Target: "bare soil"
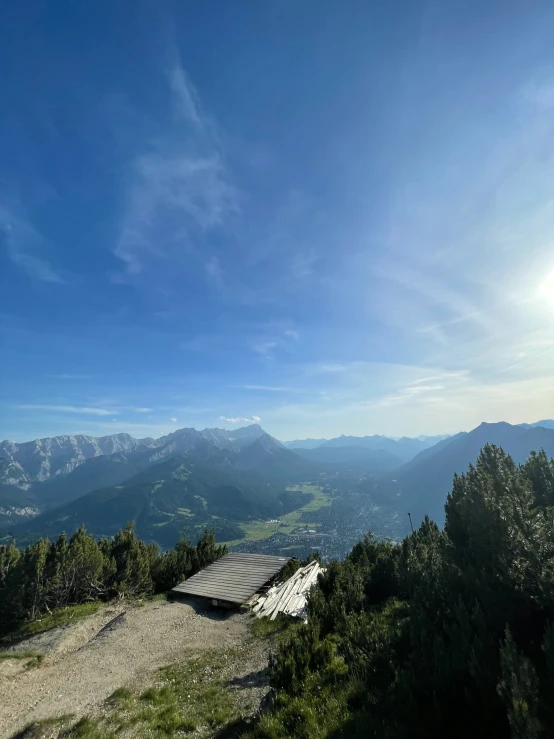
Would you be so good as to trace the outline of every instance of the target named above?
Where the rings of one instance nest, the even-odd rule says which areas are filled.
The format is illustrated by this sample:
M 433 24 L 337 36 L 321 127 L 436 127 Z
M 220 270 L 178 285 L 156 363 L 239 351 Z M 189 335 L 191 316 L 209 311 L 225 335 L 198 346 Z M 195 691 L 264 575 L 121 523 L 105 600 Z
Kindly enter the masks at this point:
M 46 656 L 38 667 L 26 668 L 24 660 L 7 660 L 0 662 L 0 739 L 8 739 L 30 722 L 71 713 L 76 719 L 82 716 L 100 714 L 105 700 L 117 689 L 124 686 L 136 691 L 152 685 L 157 670 L 162 666 L 183 663 L 190 659 L 215 650 L 236 650 L 237 657 L 226 672 L 226 683 L 234 694 L 243 715 L 254 713 L 268 691 L 267 671 L 268 643 L 251 638 L 251 614 L 208 610 L 182 602 L 153 601 L 143 606 L 124 604 L 107 606 L 85 620 L 32 637 L 15 648 L 38 652 Z

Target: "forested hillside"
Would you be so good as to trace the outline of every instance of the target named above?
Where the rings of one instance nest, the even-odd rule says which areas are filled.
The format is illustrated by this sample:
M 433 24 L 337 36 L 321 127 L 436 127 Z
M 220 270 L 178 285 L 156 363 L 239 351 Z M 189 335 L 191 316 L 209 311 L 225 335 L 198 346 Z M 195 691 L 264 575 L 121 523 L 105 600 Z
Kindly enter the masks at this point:
M 213 531 L 206 530 L 194 547 L 183 536 L 173 550 L 161 553 L 157 545 L 144 543 L 137 536 L 131 523 L 116 534 L 114 538 L 97 540 L 81 527 L 68 539 L 64 533 L 52 542 L 42 539 L 22 550 L 13 543 L 0 546 L 0 637 L 4 636 L 24 622 L 32 621 L 54 609 L 99 600 L 107 601 L 122 596 L 145 596 L 164 592 L 225 554 L 226 548 L 216 544 Z
M 544 739 L 554 736 L 554 462 L 542 452 L 534 454 L 520 467 L 500 448 L 487 445 L 467 473 L 455 478 L 446 506 L 446 526 L 443 532 L 427 517 L 418 530 L 397 546 L 366 536 L 343 562 L 331 562 L 309 602 L 309 621 L 278 649 L 271 663 L 271 680 L 276 692 L 275 704 L 249 736 L 267 739 L 292 736 L 307 739 L 330 737 L 375 737 L 379 739 L 469 737 Z

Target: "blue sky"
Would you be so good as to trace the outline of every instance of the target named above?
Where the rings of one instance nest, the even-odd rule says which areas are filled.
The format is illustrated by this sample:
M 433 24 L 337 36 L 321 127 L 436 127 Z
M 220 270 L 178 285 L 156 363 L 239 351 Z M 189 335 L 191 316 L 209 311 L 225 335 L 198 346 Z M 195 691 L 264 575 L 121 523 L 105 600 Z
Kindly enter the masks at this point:
M 384 3 L 324 0 L 180 3 L 27 1 L 2 7 L 0 157 L 0 438 L 19 440 L 65 433 L 159 435 L 184 426 L 237 426 L 256 419 L 277 438 L 382 433 L 393 435 L 455 432 L 485 421 L 529 422 L 554 415 L 554 8 L 550 2 L 417 1 Z

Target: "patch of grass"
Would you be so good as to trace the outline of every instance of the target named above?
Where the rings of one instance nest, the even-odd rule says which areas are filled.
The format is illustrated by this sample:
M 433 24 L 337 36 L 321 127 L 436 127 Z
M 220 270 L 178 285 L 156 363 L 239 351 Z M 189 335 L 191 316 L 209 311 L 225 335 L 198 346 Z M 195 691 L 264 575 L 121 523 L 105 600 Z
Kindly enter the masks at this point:
M 102 721 L 93 719 L 87 717 L 83 717 L 74 725 L 64 730 L 58 735 L 60 739 L 115 739 L 115 732 L 107 730 Z
M 168 736 L 177 731 L 191 731 L 202 725 L 214 728 L 221 726 L 234 717 L 235 711 L 234 699 L 223 688 L 219 675 L 221 670 L 232 656 L 232 652 L 228 652 L 223 655 L 214 653 L 192 660 L 183 666 L 169 666 L 160 671 L 160 681 L 159 685 L 144 692 L 139 699 L 143 707 L 140 718 L 152 731 Z
M 279 640 L 287 636 L 301 625 L 301 622 L 283 614 L 279 614 L 272 622 L 269 617 L 263 617 L 261 618 L 253 617 L 251 624 L 251 631 L 254 637 L 258 639 L 270 639 Z
M 143 597 L 135 601 L 131 601 L 133 604 L 139 607 L 143 607 L 152 602 L 161 601 L 168 601 L 167 593 L 163 592 L 165 593 L 160 593 Z
M 0 662 L 8 660 L 23 660 L 27 661 L 26 668 L 29 669 L 33 667 L 38 667 L 42 662 L 44 658 L 44 655 L 39 653 L 26 650 L 28 651 L 16 652 L 0 652 Z
M 66 625 L 83 619 L 93 614 L 106 604 L 99 601 L 98 601 L 57 609 L 39 619 L 25 624 L 21 626 L 15 631 L 9 634 L 0 641 L 0 644 L 12 643 L 49 630 L 53 628 Z
M 305 696 L 279 698 L 275 706 L 261 716 L 259 722 L 250 730 L 242 734 L 242 739 L 282 739 L 295 736 L 299 739 L 325 739 L 330 736 L 344 736 L 340 730 L 348 718 L 347 703 L 349 696 L 347 691 L 334 684 L 322 687 L 314 693 L 307 692 Z M 365 732 L 355 735 L 365 736 Z
M 106 739 L 122 732 L 132 737 L 174 737 L 199 730 L 203 736 L 208 730 L 211 735 L 229 722 L 239 717 L 234 697 L 223 685 L 222 671 L 231 659 L 237 657 L 233 651 L 222 652 L 213 652 L 192 660 L 183 665 L 173 665 L 160 669 L 155 685 L 137 695 L 125 687 L 119 688 L 106 700 L 107 715 L 101 719 L 82 719 L 59 736 L 68 739 Z
M 299 525 L 303 527 L 318 528 L 316 523 L 311 524 L 300 521 L 304 513 L 317 511 L 323 507 L 331 506 L 332 497 L 319 486 L 308 483 L 302 483 L 290 486 L 286 490 L 293 492 L 310 493 L 313 497 L 309 502 L 296 510 L 281 516 L 275 523 L 260 520 L 247 523 L 238 524 L 245 534 L 244 538 L 225 542 L 229 547 L 247 541 L 257 541 L 265 539 L 279 533 L 284 534 L 291 534 Z
M 131 690 L 125 687 L 121 687 L 112 693 L 107 700 L 106 703 L 122 710 L 129 710 L 134 703 L 135 697 Z
M 184 480 L 188 479 L 191 473 L 190 469 L 189 469 L 183 464 L 178 467 L 173 473 L 172 477 L 175 479 Z
M 51 735 L 51 729 L 55 727 L 61 727 L 73 718 L 73 714 L 65 714 L 58 717 L 51 717 L 29 723 L 21 730 L 11 737 L 14 739 L 44 739 L 44 737 Z

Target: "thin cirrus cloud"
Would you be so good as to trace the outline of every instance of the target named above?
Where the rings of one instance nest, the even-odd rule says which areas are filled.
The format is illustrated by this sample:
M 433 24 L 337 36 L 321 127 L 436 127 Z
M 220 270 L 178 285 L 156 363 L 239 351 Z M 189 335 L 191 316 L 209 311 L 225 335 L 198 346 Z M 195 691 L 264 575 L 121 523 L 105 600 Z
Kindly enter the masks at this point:
M 42 250 L 47 246 L 45 240 L 34 226 L 22 205 L 17 202 L 4 203 L 0 201 L 0 241 L 4 242 L 8 256 L 11 262 L 25 273 L 32 279 L 48 283 L 64 283 L 64 279 L 60 275 L 43 256 L 38 256 L 36 252 Z
M 253 391 L 268 392 L 290 392 L 294 390 L 293 388 L 285 386 L 279 386 L 257 385 L 242 385 L 241 388 L 245 390 Z
M 135 413 L 147 413 L 153 411 L 153 408 L 130 406 L 119 406 L 111 408 L 106 408 L 91 406 L 83 406 L 48 404 L 23 404 L 16 407 L 21 410 L 50 411 L 60 413 L 64 413 L 90 415 L 102 416 L 117 415 L 123 411 Z
M 172 116 L 160 128 L 158 137 L 145 143 L 129 168 L 126 191 L 115 253 L 124 264 L 124 271 L 128 277 L 139 276 L 147 263 L 171 258 L 173 269 L 181 257 L 196 252 L 193 242 L 207 231 L 222 224 L 226 214 L 237 209 L 236 193 L 228 178 L 225 164 L 214 125 L 201 109 L 195 89 L 181 66 L 176 48 L 173 44 L 170 51 L 171 65 L 166 74 L 166 83 L 171 98 Z M 217 281 L 221 281 L 221 271 L 216 257 L 206 261 L 206 274 Z
M 118 411 L 99 408 L 82 406 L 62 405 L 36 404 L 24 404 L 17 406 L 19 410 L 23 410 L 46 411 L 50 411 L 64 413 L 71 413 L 88 415 L 105 416 L 114 415 Z

